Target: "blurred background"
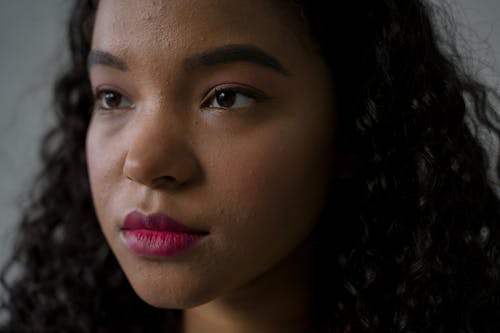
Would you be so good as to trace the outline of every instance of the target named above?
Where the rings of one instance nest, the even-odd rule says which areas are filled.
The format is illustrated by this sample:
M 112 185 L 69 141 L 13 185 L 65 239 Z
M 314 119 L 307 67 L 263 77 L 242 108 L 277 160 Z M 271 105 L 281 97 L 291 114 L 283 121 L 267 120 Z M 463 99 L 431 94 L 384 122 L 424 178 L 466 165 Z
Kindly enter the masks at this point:
M 71 0 L 0 0 L 0 240 L 0 266 L 2 266 L 11 249 L 16 223 L 19 218 L 22 205 L 22 194 L 27 192 L 38 168 L 38 146 L 42 135 L 52 122 L 51 107 L 51 86 L 65 59 L 65 28 Z M 446 3 L 446 7 L 452 10 L 455 18 L 459 23 L 458 31 L 462 37 L 458 38 L 458 44 L 476 72 L 498 88 L 499 76 L 497 72 L 500 56 L 500 0 L 433 0 L 439 4 Z
M 52 117 L 50 110 L 51 96 L 51 86 L 65 59 L 65 26 L 71 1 L 65 0 L 0 0 L 0 266 L 3 266 L 5 259 L 10 252 L 16 222 L 20 216 L 21 194 L 26 193 L 38 167 L 38 158 L 37 151 L 42 134 L 51 123 Z

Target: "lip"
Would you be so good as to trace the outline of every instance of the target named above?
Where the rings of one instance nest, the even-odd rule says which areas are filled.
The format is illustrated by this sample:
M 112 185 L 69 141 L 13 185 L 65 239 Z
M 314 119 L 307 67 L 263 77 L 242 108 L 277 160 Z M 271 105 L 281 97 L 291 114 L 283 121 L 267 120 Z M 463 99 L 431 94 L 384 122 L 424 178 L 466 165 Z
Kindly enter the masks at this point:
M 209 233 L 202 231 L 190 228 L 173 219 L 165 214 L 157 213 L 149 215 L 145 215 L 137 211 L 133 211 L 125 217 L 121 231 L 126 246 L 135 253 L 140 256 L 162 258 L 172 257 L 185 251 L 191 247 L 199 240 Z

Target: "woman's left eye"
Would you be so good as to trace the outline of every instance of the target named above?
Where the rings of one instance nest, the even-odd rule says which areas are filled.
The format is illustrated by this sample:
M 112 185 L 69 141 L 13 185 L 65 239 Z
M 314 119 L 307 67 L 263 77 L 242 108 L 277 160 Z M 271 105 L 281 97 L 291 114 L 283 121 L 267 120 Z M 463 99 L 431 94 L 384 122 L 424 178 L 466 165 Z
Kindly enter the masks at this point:
M 262 93 L 245 89 L 227 87 L 229 88 L 223 88 L 215 89 L 213 93 L 203 102 L 202 107 L 208 108 L 225 109 L 236 109 L 243 108 L 252 104 L 259 101 L 264 98 Z

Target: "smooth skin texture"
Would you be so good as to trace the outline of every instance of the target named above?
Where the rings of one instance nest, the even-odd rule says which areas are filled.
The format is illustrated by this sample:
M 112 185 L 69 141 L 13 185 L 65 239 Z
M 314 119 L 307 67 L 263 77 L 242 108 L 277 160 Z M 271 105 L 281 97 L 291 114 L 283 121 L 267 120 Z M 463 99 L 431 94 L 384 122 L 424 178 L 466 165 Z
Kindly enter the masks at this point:
M 334 108 L 333 84 L 326 66 L 305 33 L 298 33 L 302 26 L 294 13 L 268 1 L 220 0 L 172 0 L 168 1 L 102 0 L 99 5 L 93 37 L 89 73 L 96 103 L 87 138 L 87 159 L 94 205 L 105 237 L 135 291 L 146 302 L 156 307 L 184 309 L 184 332 L 311 332 L 311 256 L 310 235 L 318 221 L 332 177 L 335 115 Z M 120 230 L 126 215 L 135 209 L 147 214 L 163 213 L 190 227 L 209 233 L 187 251 L 170 258 L 149 258 L 138 256 L 124 244 Z M 210 60 L 199 56 L 228 46 L 239 49 L 230 56 L 214 57 Z M 266 62 L 249 51 L 258 49 L 278 62 Z

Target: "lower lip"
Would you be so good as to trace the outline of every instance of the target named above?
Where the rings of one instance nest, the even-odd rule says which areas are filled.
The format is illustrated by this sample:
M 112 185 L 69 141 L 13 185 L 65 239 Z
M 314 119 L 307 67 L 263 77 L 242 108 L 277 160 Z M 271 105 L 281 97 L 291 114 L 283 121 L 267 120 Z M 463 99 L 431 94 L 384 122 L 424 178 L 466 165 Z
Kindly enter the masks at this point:
M 162 258 L 171 257 L 179 254 L 187 250 L 203 237 L 203 235 L 177 232 L 141 229 L 137 230 L 123 230 L 122 233 L 126 246 L 140 256 Z

